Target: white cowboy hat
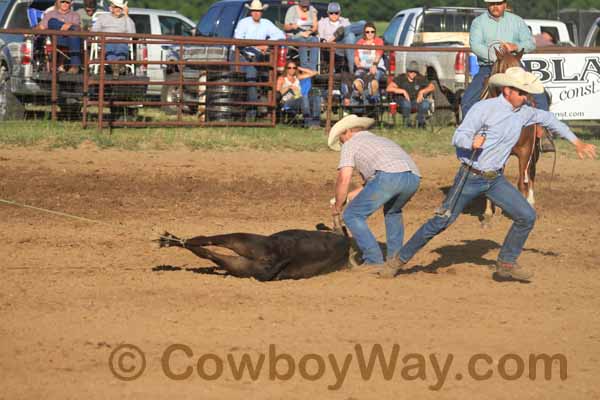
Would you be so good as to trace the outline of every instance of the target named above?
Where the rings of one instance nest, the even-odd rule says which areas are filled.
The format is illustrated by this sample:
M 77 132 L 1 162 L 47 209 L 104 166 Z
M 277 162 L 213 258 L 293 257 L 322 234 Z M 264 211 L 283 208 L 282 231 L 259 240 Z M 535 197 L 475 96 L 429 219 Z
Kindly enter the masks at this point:
M 328 141 L 328 145 L 332 150 L 337 151 L 341 151 L 341 146 L 339 140 L 339 136 L 345 132 L 346 130 L 358 127 L 363 128 L 368 128 L 374 124 L 375 120 L 371 118 L 365 117 L 359 117 L 356 115 L 352 114 L 343 118 L 334 125 L 331 129 L 329 133 Z
M 127 1 L 117 0 L 110 0 L 110 3 L 115 6 L 121 8 L 123 8 L 127 7 Z
M 491 76 L 489 80 L 489 85 L 505 87 L 506 86 L 513 87 L 532 94 L 539 94 L 544 92 L 544 86 L 534 74 L 526 71 L 520 67 L 512 67 L 507 69 L 504 73 L 498 73 Z
M 249 4 L 251 5 L 245 4 L 245 7 L 249 9 L 251 11 L 263 11 L 269 7 L 269 5 L 263 5 L 260 0 L 251 0 L 253 1 Z

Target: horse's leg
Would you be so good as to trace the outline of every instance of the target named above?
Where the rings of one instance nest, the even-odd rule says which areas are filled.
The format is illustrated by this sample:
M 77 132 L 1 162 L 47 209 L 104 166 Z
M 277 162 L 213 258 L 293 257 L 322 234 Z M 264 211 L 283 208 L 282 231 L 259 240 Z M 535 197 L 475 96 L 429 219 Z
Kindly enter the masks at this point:
M 536 168 L 540 155 L 540 149 L 539 142 L 542 140 L 536 137 L 534 143 L 535 143 L 532 150 L 533 151 L 529 165 L 528 172 L 528 195 L 527 199 L 529 203 L 533 206 L 535 204 L 534 189 L 534 185 L 536 174 Z

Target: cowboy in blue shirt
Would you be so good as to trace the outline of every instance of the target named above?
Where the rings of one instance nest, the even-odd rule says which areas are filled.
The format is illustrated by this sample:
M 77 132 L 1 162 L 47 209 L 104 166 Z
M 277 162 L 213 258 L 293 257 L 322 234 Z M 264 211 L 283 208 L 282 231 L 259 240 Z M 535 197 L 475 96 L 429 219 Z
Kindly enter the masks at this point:
M 472 81 L 466 89 L 461 100 L 461 105 L 463 116 L 467 114 L 469 110 L 480 98 L 485 80 L 491 73 L 491 66 L 496 60 L 494 48 L 498 47 L 507 52 L 517 52 L 521 50 L 528 52 L 534 51 L 536 47 L 535 42 L 528 27 L 522 18 L 506 10 L 507 4 L 505 0 L 485 0 L 488 11 L 474 19 L 470 29 L 470 47 L 477 57 L 480 71 L 474 76 Z M 537 107 L 543 110 L 548 110 L 548 102 L 546 96 L 542 94 L 533 96 Z
M 237 27 L 234 32 L 234 39 L 273 40 L 285 40 L 285 34 L 269 20 L 262 18 L 263 12 L 269 5 L 263 5 L 260 0 L 253 0 L 250 5 L 246 4 L 244 6 L 250 10 L 250 16 L 244 18 L 239 22 Z M 243 61 L 262 61 L 268 50 L 268 46 L 264 45 L 245 47 L 240 53 Z M 242 68 L 246 75 L 246 80 L 250 82 L 257 82 L 258 72 L 255 66 L 246 66 Z M 252 102 L 256 102 L 258 98 L 257 86 L 248 86 L 248 101 Z M 247 120 L 253 120 L 256 114 L 256 110 L 254 106 L 248 109 L 247 116 Z
M 536 213 L 524 197 L 503 175 L 503 170 L 511 150 L 518 140 L 523 127 L 538 123 L 555 132 L 572 143 L 579 157 L 596 158 L 596 147 L 579 140 L 564 123 L 557 120 L 552 113 L 534 108 L 526 105 L 527 93 L 543 93 L 543 86 L 536 76 L 519 67 L 513 67 L 502 73 L 493 75 L 490 79 L 490 85 L 502 87 L 502 95 L 476 103 L 454 134 L 453 141 L 458 157 L 462 164 L 455 178 L 454 183 L 442 205 L 433 217 L 422 226 L 403 247 L 399 254 L 400 264 L 405 264 L 430 240 L 452 224 L 464 208 L 475 198 L 483 194 L 502 208 L 507 215 L 513 220 L 513 224 L 506 237 L 498 256 L 497 273 L 502 277 L 526 281 L 534 275 L 516 263 L 536 219 Z M 385 277 L 393 277 L 400 265 L 390 266 L 381 275 Z

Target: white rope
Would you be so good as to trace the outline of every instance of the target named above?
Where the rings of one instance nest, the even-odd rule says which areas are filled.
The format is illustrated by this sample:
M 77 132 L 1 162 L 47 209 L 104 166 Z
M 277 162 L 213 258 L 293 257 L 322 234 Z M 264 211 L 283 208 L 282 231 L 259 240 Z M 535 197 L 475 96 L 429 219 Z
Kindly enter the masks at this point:
M 26 204 L 4 199 L 0 199 L 0 203 L 30 209 L 55 215 L 91 223 L 95 223 L 107 226 L 121 230 L 129 230 L 129 228 L 124 226 L 79 216 L 72 214 L 52 210 L 39 207 L 33 206 Z M 153 226 L 152 231 L 156 234 L 161 238 L 171 240 L 175 240 L 175 238 L 165 236 L 159 232 Z M 179 239 L 178 241 L 185 247 L 185 239 Z

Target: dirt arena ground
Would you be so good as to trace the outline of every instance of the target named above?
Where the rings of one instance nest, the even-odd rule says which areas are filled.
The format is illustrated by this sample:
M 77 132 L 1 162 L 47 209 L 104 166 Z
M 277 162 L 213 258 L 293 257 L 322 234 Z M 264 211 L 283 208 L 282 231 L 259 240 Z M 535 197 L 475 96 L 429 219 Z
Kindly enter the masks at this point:
M 390 281 L 342 271 L 308 280 L 263 283 L 208 273 L 212 264 L 180 249 L 157 249 L 152 229 L 156 224 L 182 236 L 242 231 L 267 234 L 290 228 L 311 229 L 318 222 L 329 222 L 328 200 L 332 195 L 338 154 L 286 152 L 147 152 L 101 151 L 92 146 L 58 151 L 0 149 L 0 197 L 105 222 L 96 224 L 0 204 L 0 388 L 0 399 L 162 399 L 166 398 L 223 399 L 585 399 L 600 399 L 600 273 L 598 269 L 600 162 L 560 158 L 551 192 L 548 187 L 552 159 L 547 157 L 541 161 L 537 196 L 538 222 L 519 261 L 537 273 L 532 284 L 494 281 L 490 270 L 509 225 L 507 218 L 498 218 L 491 229 L 481 229 L 475 207 L 415 257 L 410 271 Z M 405 220 L 408 236 L 438 207 L 457 167 L 454 157 L 415 158 L 425 176 L 420 190 L 405 211 Z M 396 356 L 395 370 L 384 373 L 375 357 L 371 377 L 363 367 L 378 344 L 387 361 Z M 235 368 L 243 357 L 256 364 L 264 356 L 262 367 L 252 379 L 247 371 L 237 376 Z M 557 355 L 548 380 L 544 378 L 543 361 L 531 362 L 531 355 Z M 382 217 L 372 218 L 372 229 L 384 240 Z M 123 344 L 133 344 L 144 353 L 145 368 L 138 354 L 128 353 Z

